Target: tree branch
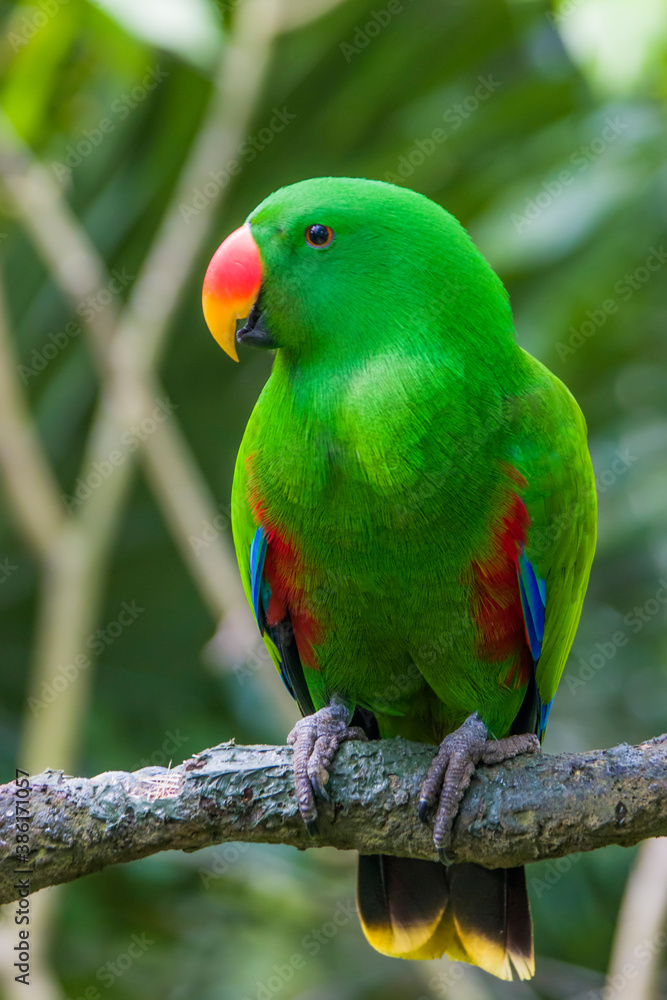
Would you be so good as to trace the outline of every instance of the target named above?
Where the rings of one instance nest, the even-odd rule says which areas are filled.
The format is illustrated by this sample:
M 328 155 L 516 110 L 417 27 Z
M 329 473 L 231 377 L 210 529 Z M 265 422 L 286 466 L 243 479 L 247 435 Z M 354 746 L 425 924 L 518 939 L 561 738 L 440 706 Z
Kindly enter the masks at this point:
M 0 274 L 0 470 L 3 474 L 7 496 L 15 519 L 36 556 L 46 565 L 50 558 L 54 539 L 65 522 L 57 484 L 35 427 L 31 421 L 26 395 L 16 377 L 18 362 L 9 333 L 3 281 Z
M 650 1000 L 659 994 L 656 979 L 661 961 L 661 947 L 647 948 L 646 942 L 657 942 L 667 919 L 667 838 L 660 838 L 645 842 L 639 851 L 627 881 L 616 925 L 607 978 L 607 987 L 616 1000 Z
M 20 878 L 28 878 L 30 891 L 75 879 L 113 864 L 126 862 L 169 849 L 193 850 L 227 841 L 283 843 L 298 847 L 329 846 L 436 860 L 429 828 L 416 819 L 420 786 L 434 752 L 432 747 L 397 739 L 367 743 L 346 743 L 338 754 L 329 787 L 331 802 L 320 804 L 320 834 L 310 839 L 300 819 L 294 793 L 291 747 L 237 746 L 232 742 L 199 754 L 173 770 L 151 767 L 133 773 L 107 772 L 91 779 L 64 777 L 62 772 L 49 771 L 31 778 L 27 795 L 14 782 L 0 787 L 0 903 L 19 898 Z M 453 852 L 457 861 L 475 861 L 490 867 L 507 867 L 615 844 L 630 846 L 644 839 L 667 834 L 667 735 L 639 745 L 568 755 L 527 756 L 502 765 L 479 768 L 464 799 L 455 827 Z M 28 864 L 22 864 L 16 850 L 21 829 L 27 833 L 30 851 Z
M 147 419 L 156 429 L 140 439 L 141 452 L 151 486 L 182 555 L 215 621 L 220 622 L 231 609 L 246 605 L 230 544 L 221 532 L 196 554 L 188 540 L 205 523 L 213 523 L 219 510 L 174 417 L 158 425 L 151 417 L 157 403 L 168 396 L 146 358 L 136 356 L 141 337 L 128 338 L 124 317 L 113 299 L 101 311 L 85 310 L 80 323 L 87 334 L 102 385 L 103 397 L 95 417 L 81 474 L 82 480 L 121 445 L 122 434 Z M 0 113 L 0 177 L 11 196 L 15 210 L 32 237 L 54 281 L 76 312 L 86 297 L 110 286 L 111 274 L 67 202 L 51 173 L 38 161 L 7 120 Z M 123 450 L 125 465 L 116 495 L 121 504 L 130 481 L 132 456 Z M 182 286 L 190 270 L 180 271 L 178 281 Z M 220 122 L 216 120 L 207 127 L 217 134 Z M 196 169 L 214 168 L 216 161 L 211 160 Z M 170 213 L 177 214 L 178 202 L 173 202 Z M 57 512 L 63 511 L 56 494 Z

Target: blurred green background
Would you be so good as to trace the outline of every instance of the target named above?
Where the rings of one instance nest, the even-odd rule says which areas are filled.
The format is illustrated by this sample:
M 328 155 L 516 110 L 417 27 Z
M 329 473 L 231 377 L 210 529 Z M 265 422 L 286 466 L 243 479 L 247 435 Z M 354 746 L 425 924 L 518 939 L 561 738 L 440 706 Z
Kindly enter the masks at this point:
M 406 184 L 441 203 L 466 226 L 510 290 L 520 342 L 568 384 L 586 415 L 599 490 L 600 537 L 583 618 L 552 714 L 544 749 L 555 752 L 640 741 L 667 730 L 667 338 L 667 184 L 665 112 L 667 93 L 667 8 L 662 0 L 571 0 L 551 6 L 538 0 L 353 0 L 217 3 L 206 0 L 40 0 L 0 6 L 1 128 L 0 241 L 8 329 L 15 355 L 8 370 L 24 394 L 54 476 L 60 516 L 82 518 L 94 503 L 66 504 L 79 486 L 101 387 L 83 325 L 92 316 L 102 323 L 131 296 L 168 207 L 185 242 L 199 226 L 181 278 L 182 290 L 164 318 L 165 343 L 158 370 L 178 423 L 203 476 L 217 528 L 196 519 L 178 529 L 167 518 L 170 488 L 178 501 L 184 484 L 166 463 L 160 486 L 142 459 L 121 503 L 91 602 L 92 625 L 81 648 L 94 661 L 69 687 L 81 695 L 70 716 L 69 749 L 62 759 L 41 761 L 84 775 L 180 760 L 218 741 L 281 742 L 297 715 L 271 667 L 260 657 L 241 609 L 218 628 L 236 578 L 217 606 L 182 555 L 209 531 L 225 558 L 231 543 L 225 518 L 237 445 L 271 362 L 264 354 L 243 351 L 237 367 L 218 349 L 201 319 L 200 284 L 212 251 L 261 199 L 282 184 L 321 174 L 364 176 Z M 342 853 L 228 844 L 192 855 L 168 854 L 104 872 L 47 894 L 40 979 L 30 989 L 32 998 L 163 998 L 167 1000 L 388 1000 L 599 997 L 632 851 L 614 848 L 529 870 L 539 972 L 530 984 L 500 984 L 481 972 L 445 963 L 404 963 L 382 957 L 367 946 L 353 912 L 355 857 Z M 26 545 L 15 507 L 0 512 L 0 776 L 11 781 L 37 739 L 57 745 L 54 706 L 27 701 L 45 695 L 35 662 L 48 671 L 49 564 Z M 41 161 L 50 187 L 60 191 L 115 280 L 87 304 L 66 299 L 39 252 L 28 219 L 44 219 L 39 198 L 25 196 L 22 216 L 11 181 L 19 157 Z M 214 119 L 214 138 L 223 143 L 229 117 L 228 158 L 189 187 L 182 173 L 202 135 L 207 108 L 221 96 L 227 110 Z M 0 996 L 22 995 L 2 957 Z M 124 603 L 140 610 L 119 631 L 116 624 Z M 83 262 L 68 255 L 63 269 L 78 278 Z M 129 965 L 124 958 L 135 934 L 143 943 Z M 665 977 L 654 995 L 667 998 Z

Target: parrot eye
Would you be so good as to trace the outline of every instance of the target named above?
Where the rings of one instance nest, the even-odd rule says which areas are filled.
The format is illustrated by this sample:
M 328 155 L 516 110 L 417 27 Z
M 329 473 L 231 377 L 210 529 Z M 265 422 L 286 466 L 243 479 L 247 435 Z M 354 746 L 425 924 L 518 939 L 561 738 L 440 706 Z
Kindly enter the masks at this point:
M 305 233 L 305 240 L 311 246 L 318 248 L 322 248 L 328 246 L 333 240 L 335 235 L 332 229 L 328 226 L 320 224 L 315 224 L 306 228 Z

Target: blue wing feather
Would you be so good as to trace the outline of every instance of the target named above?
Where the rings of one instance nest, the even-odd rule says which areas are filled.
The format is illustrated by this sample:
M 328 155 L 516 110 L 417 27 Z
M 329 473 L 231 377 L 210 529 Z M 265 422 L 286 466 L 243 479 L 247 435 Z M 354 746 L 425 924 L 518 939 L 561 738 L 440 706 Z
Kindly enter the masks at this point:
M 289 693 L 297 702 L 302 712 L 306 715 L 314 710 L 305 678 L 288 612 L 283 622 L 273 625 L 267 624 L 267 611 L 271 594 L 271 588 L 264 576 L 264 568 L 268 542 L 264 528 L 260 526 L 254 534 L 250 549 L 250 587 L 252 606 L 260 633 L 271 640 L 282 680 Z
M 541 654 L 544 636 L 546 603 L 546 581 L 538 576 L 524 552 L 518 559 L 518 577 L 522 607 L 527 636 L 535 670 Z M 537 706 L 537 735 L 542 739 L 547 723 L 553 699 L 545 705 L 542 701 L 536 688 Z
M 544 581 L 539 581 L 532 565 L 523 552 L 518 561 L 520 590 L 524 619 L 533 659 L 537 661 L 540 655 L 544 636 L 546 597 L 546 586 Z
M 267 540 L 263 527 L 259 527 L 256 532 L 251 543 L 250 554 L 250 576 L 252 605 L 256 620 L 261 633 L 265 631 L 265 610 L 260 602 L 262 597 L 263 570 L 267 547 Z

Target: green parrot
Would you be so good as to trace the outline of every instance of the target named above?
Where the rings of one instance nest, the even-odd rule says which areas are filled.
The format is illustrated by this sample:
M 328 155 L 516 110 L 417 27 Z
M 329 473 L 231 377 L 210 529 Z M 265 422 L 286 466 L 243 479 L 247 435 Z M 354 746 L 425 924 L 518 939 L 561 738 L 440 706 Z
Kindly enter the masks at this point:
M 248 422 L 236 463 L 232 500 L 233 535 L 246 594 L 272 658 L 303 716 L 291 732 L 298 803 L 309 830 L 316 830 L 317 798 L 324 795 L 329 767 L 342 741 L 400 736 L 439 747 L 423 784 L 419 815 L 434 824 L 434 842 L 443 863 L 376 855 L 359 858 L 358 905 L 362 926 L 371 945 L 384 954 L 417 960 L 449 955 L 507 980 L 534 974 L 532 929 L 523 868 L 491 870 L 472 864 L 448 863 L 453 821 L 475 766 L 538 750 L 579 618 L 595 546 L 596 496 L 584 419 L 573 397 L 558 379 L 517 345 L 507 291 L 460 225 L 443 207 L 406 188 L 359 178 L 318 178 L 283 187 L 260 204 L 214 254 L 203 285 L 204 318 L 217 341 L 237 361 L 235 342 L 276 351 L 272 371 Z

